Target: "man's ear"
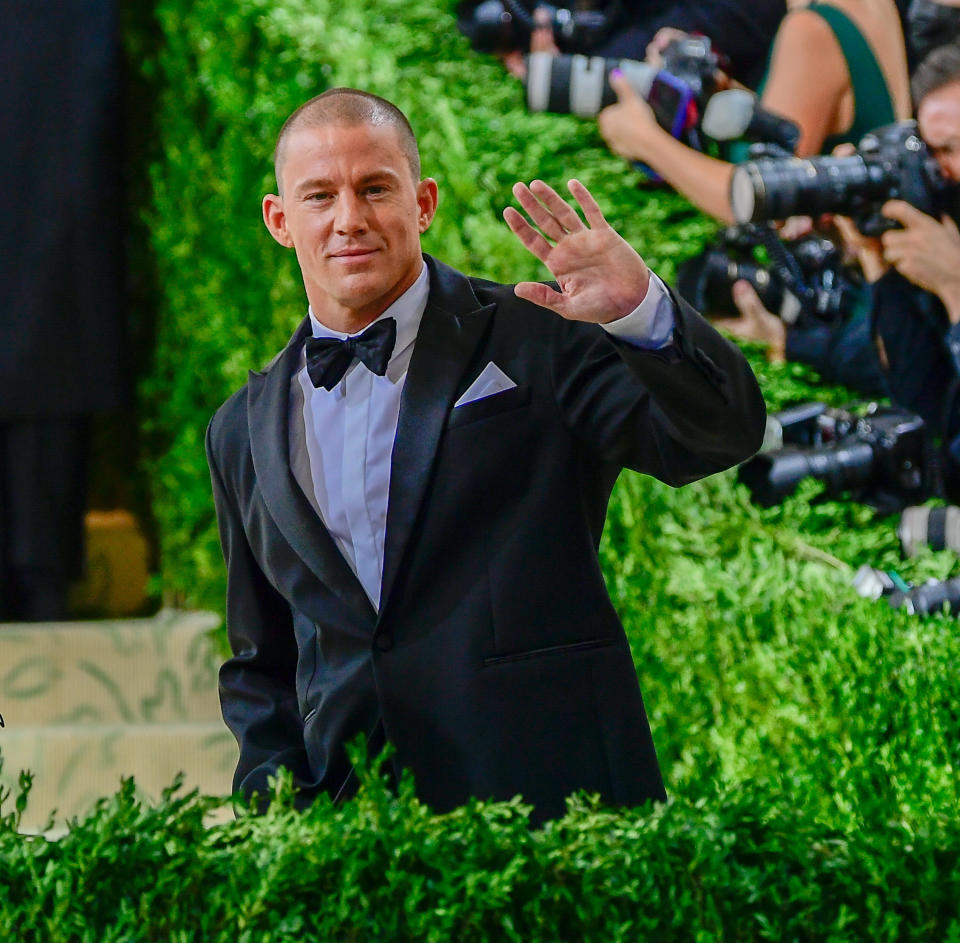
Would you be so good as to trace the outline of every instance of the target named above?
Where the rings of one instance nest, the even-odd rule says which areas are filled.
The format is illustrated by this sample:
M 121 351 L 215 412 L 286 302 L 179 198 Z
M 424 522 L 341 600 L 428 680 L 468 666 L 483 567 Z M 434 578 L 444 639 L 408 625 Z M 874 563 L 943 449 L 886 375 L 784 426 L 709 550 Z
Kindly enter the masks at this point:
M 424 233 L 429 227 L 436 213 L 438 202 L 438 186 L 434 178 L 426 178 L 417 183 L 417 199 L 419 210 L 419 233 Z
M 263 199 L 262 208 L 264 223 L 275 240 L 281 245 L 288 248 L 294 248 L 294 243 L 287 230 L 286 219 L 282 197 L 275 194 L 267 194 Z

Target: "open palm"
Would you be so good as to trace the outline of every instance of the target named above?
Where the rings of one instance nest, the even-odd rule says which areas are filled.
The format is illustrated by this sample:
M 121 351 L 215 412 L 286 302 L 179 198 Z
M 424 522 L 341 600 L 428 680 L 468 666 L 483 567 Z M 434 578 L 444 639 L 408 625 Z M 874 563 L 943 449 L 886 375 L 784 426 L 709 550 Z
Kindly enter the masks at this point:
M 584 220 L 546 183 L 535 179 L 529 186 L 518 182 L 513 188 L 513 194 L 537 229 L 514 206 L 504 209 L 504 218 L 510 228 L 528 250 L 545 264 L 558 283 L 560 290 L 536 282 L 521 282 L 514 287 L 517 296 L 549 309 L 568 319 L 606 324 L 632 312 L 645 297 L 649 282 L 649 272 L 642 258 L 606 221 L 597 203 L 584 185 L 575 179 L 568 182 L 569 190 L 583 211 Z

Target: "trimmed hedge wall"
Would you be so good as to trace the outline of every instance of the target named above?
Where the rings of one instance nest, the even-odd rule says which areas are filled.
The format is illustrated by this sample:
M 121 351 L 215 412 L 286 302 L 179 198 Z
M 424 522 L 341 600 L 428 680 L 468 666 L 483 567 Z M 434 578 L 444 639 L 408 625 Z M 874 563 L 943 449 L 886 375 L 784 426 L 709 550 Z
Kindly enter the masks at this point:
M 956 896 L 960 880 L 960 835 L 956 825 L 915 831 L 895 821 L 852 834 L 833 829 L 782 796 L 772 803 L 768 791 L 748 786 L 705 794 L 699 802 L 674 801 L 646 811 L 611 813 L 585 798 L 571 799 L 565 819 L 531 832 L 522 803 L 469 804 L 445 816 L 434 816 L 414 799 L 408 778 L 396 799 L 370 769 L 356 798 L 335 808 L 323 800 L 303 814 L 291 810 L 284 782 L 269 813 L 210 828 L 202 823 L 217 801 L 172 793 L 156 808 L 139 805 L 131 781 L 58 842 L 23 838 L 14 831 L 15 812 L 0 819 L 0 933 L 5 939 L 96 943 L 193 940 L 209 943 L 428 941 L 439 943 L 566 941 L 686 943 L 784 941 L 960 941 Z
M 154 810 L 137 807 L 129 784 L 57 843 L 18 836 L 10 809 L 0 831 L 0 934 L 52 940 L 202 939 L 653 940 L 960 940 L 960 794 L 960 631 L 946 615 L 921 620 L 856 597 L 849 582 L 860 563 L 893 567 L 913 581 L 952 574 L 958 561 L 948 552 L 901 561 L 893 518 L 878 520 L 862 505 L 821 501 L 812 482 L 777 509 L 756 509 L 732 472 L 677 490 L 625 473 L 615 492 L 601 551 L 607 580 L 631 642 L 671 801 L 659 809 L 613 814 L 578 798 L 566 819 L 531 834 L 521 806 L 473 804 L 449 816 L 433 817 L 405 793 L 392 800 L 371 772 L 361 798 L 334 809 L 321 802 L 303 817 L 281 811 L 206 830 L 201 824 L 208 800 L 172 795 Z M 668 281 L 680 260 L 696 252 L 715 227 L 675 194 L 638 186 L 635 172 L 604 149 L 592 122 L 524 112 L 522 89 L 493 62 L 470 51 L 450 16 L 452 0 L 190 0 L 158 0 L 152 15 L 128 12 L 127 44 L 142 99 L 140 148 L 150 161 L 142 215 L 149 240 L 141 281 L 157 285 L 154 363 L 140 385 L 166 601 L 222 609 L 224 579 L 203 452 L 203 431 L 215 407 L 283 344 L 306 309 L 294 258 L 274 244 L 260 222 L 259 197 L 273 188 L 270 155 L 278 125 L 296 105 L 329 84 L 358 85 L 392 98 L 409 114 L 421 141 L 425 171 L 440 182 L 441 206 L 425 248 L 468 272 L 502 280 L 545 276 L 499 220 L 516 178 L 561 182 L 575 173 L 594 191 L 610 220 Z M 771 408 L 814 396 L 840 402 L 847 397 L 796 365 L 773 367 L 749 350 Z

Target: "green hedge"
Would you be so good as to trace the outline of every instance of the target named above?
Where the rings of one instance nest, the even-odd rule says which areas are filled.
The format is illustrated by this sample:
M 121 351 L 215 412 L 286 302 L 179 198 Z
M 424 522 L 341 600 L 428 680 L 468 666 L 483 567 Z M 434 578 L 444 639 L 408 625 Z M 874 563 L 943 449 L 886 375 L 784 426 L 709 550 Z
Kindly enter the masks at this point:
M 131 781 L 58 842 L 22 838 L 14 829 L 16 813 L 0 818 L 0 933 L 6 939 L 48 941 L 201 941 L 205 943 L 265 943 L 269 941 L 517 941 L 656 941 L 664 943 L 723 941 L 960 941 L 960 833 L 955 822 L 913 830 L 896 821 L 849 833 L 830 828 L 804 809 L 752 786 L 710 792 L 697 802 L 674 801 L 653 810 L 612 813 L 583 796 L 572 799 L 565 819 L 532 832 L 522 803 L 470 804 L 444 816 L 433 815 L 414 798 L 409 778 L 395 798 L 369 769 L 358 798 L 336 807 L 323 800 L 304 813 L 290 811 L 288 783 L 279 784 L 277 799 L 266 816 L 243 816 L 231 824 L 204 828 L 204 818 L 216 801 L 170 792 L 163 803 L 153 808 L 138 804 Z
M 8 821 L 0 849 L 0 879 L 15 892 L 0 909 L 7 926 L 62 927 L 61 939 L 262 939 L 266 925 L 290 940 L 311 929 L 329 939 L 903 939 L 960 941 L 957 919 L 960 738 L 960 631 L 946 615 L 920 620 L 856 596 L 849 583 L 860 563 L 896 567 L 907 579 L 944 578 L 957 567 L 949 552 L 900 561 L 894 523 L 856 504 L 819 501 L 813 483 L 778 508 L 757 510 L 730 472 L 676 491 L 631 473 L 620 476 L 601 549 L 604 572 L 631 642 L 671 802 L 655 812 L 611 815 L 580 801 L 565 821 L 530 835 L 518 806 L 473 806 L 448 817 L 432 818 L 407 796 L 392 803 L 373 782 L 362 800 L 297 818 L 278 815 L 203 832 L 200 800 L 171 800 L 155 810 L 137 809 L 125 790 L 56 845 L 16 838 Z M 350 83 L 382 94 L 404 107 L 421 139 L 425 171 L 440 181 L 441 209 L 425 248 L 468 272 L 503 280 L 545 276 L 499 220 L 515 179 L 563 180 L 575 173 L 594 191 L 612 222 L 669 281 L 679 260 L 695 252 L 715 228 L 681 198 L 638 185 L 636 172 L 605 150 L 591 121 L 524 113 L 521 88 L 493 62 L 471 52 L 454 27 L 449 0 L 159 0 L 152 17 L 128 14 L 127 50 L 139 76 L 143 152 L 150 156 L 142 213 L 149 240 L 143 263 L 156 287 L 155 354 L 140 393 L 166 597 L 169 602 L 222 608 L 224 578 L 202 446 L 204 428 L 215 407 L 283 344 L 306 309 L 295 261 L 272 241 L 260 222 L 259 197 L 274 187 L 269 157 L 277 129 L 290 110 L 326 85 Z M 846 396 L 795 364 L 774 367 L 749 350 L 771 408 L 814 396 L 841 402 Z

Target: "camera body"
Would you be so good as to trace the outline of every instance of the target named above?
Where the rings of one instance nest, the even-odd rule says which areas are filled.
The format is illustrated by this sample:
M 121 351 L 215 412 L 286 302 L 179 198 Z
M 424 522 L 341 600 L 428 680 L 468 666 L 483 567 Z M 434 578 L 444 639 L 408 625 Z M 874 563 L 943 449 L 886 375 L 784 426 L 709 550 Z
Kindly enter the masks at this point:
M 925 500 L 931 489 L 931 473 L 925 424 L 919 416 L 899 408 L 871 403 L 859 412 L 852 408 L 832 409 L 821 403 L 807 403 L 775 414 L 768 423 L 768 440 L 774 448 L 766 448 L 738 468 L 738 480 L 747 486 L 754 501 L 764 507 L 772 507 L 793 492 L 804 478 L 813 477 L 826 483 L 825 497 L 837 497 L 844 492 L 887 513 Z
M 836 213 L 850 217 L 864 235 L 876 236 L 898 224 L 881 215 L 880 208 L 888 199 L 902 199 L 926 214 L 938 217 L 945 212 L 952 213 L 954 189 L 944 177 L 917 131 L 915 121 L 910 120 L 887 125 L 870 132 L 861 139 L 857 153 L 846 157 L 820 156 L 807 158 L 787 157 L 764 157 L 737 165 L 734 169 L 730 192 L 731 205 L 735 219 L 740 222 L 784 219 L 793 215 L 817 216 L 826 213 Z
M 696 35 L 688 35 L 671 40 L 666 46 L 661 54 L 663 63 L 660 69 L 687 85 L 701 109 L 716 90 L 716 78 L 718 70 L 724 68 L 719 55 L 713 50 L 711 40 L 707 37 Z
M 702 253 L 680 264 L 677 275 L 678 292 L 695 308 L 712 316 L 738 316 L 739 311 L 732 297 L 732 285 L 741 278 L 752 285 L 765 307 L 790 325 L 816 322 L 835 323 L 846 319 L 853 311 L 859 286 L 844 264 L 841 250 L 830 240 L 811 234 L 788 243 L 780 242 L 783 253 L 790 256 L 793 264 L 763 266 L 756 261 L 755 248 L 762 246 L 767 249 L 769 241 L 757 226 L 750 225 L 728 227 L 720 234 L 716 243 L 707 247 Z
M 519 0 L 484 0 L 475 6 L 466 5 L 459 18 L 459 27 L 477 51 L 489 53 L 528 50 L 532 31 L 538 24 L 534 22 L 533 9 L 538 9 L 551 29 L 556 46 L 563 51 L 585 53 L 597 48 L 611 33 L 619 18 L 619 3 L 591 5 L 578 3 L 572 8 L 561 7 L 540 3 L 525 4 Z

